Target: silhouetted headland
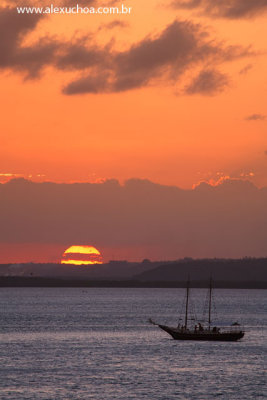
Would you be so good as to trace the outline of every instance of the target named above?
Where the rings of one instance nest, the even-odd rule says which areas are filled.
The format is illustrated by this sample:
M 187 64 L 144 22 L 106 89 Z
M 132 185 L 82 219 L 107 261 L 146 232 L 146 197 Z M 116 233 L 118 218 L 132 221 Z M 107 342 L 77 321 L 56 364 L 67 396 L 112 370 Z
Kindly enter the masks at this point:
M 192 287 L 206 287 L 211 274 L 214 281 L 214 286 L 218 288 L 267 288 L 267 258 L 219 259 L 193 259 L 188 258 L 172 262 L 152 262 L 148 260 L 138 263 L 133 263 L 125 261 L 112 261 L 106 264 L 85 266 L 77 266 L 57 264 L 4 264 L 0 265 L 0 287 L 8 286 L 73 287 L 185 287 L 188 274 L 190 274 L 192 283 Z

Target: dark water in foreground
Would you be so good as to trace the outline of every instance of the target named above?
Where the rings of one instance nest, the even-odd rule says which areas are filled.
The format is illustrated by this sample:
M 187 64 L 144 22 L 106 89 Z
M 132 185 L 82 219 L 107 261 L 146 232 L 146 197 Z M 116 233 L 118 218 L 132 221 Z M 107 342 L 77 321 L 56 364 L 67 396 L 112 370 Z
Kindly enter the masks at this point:
M 119 399 L 123 400 L 134 399 L 164 400 L 181 399 L 264 399 L 264 358 L 267 327 L 266 302 L 266 290 L 216 290 L 215 294 L 217 313 L 222 324 L 239 320 L 244 324 L 246 331 L 244 339 L 237 343 L 211 342 L 184 342 L 172 340 L 166 333 L 147 323 L 148 316 L 163 323 L 176 324 L 184 295 L 184 289 L 141 289 L 91 288 L 87 289 L 73 288 L 5 288 L 0 290 L 0 399 L 16 400 L 49 399 L 91 399 L 100 400 Z M 193 296 L 196 311 L 201 315 L 206 293 L 205 289 L 194 289 Z

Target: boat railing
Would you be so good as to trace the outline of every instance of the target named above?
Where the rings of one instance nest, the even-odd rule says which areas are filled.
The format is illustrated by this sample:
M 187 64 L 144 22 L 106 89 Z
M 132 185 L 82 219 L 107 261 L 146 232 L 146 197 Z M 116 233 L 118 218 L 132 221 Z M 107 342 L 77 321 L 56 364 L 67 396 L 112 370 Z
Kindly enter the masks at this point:
M 212 326 L 208 327 L 206 326 L 202 326 L 201 329 L 192 327 L 187 327 L 185 330 L 185 327 L 177 325 L 179 326 L 176 329 L 181 332 L 196 332 L 200 334 L 202 333 L 205 334 L 208 332 L 211 333 L 229 333 L 240 332 L 240 331 L 244 332 L 244 328 L 240 325 L 222 326 L 221 325 L 217 326 Z

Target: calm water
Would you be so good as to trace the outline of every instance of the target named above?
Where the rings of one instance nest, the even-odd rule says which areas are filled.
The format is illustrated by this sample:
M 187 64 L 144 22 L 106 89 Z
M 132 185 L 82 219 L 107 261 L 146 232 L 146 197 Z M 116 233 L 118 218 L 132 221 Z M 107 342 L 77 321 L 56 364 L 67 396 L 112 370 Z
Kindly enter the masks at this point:
M 266 315 L 266 292 L 259 290 L 216 290 L 215 295 L 217 313 L 222 324 L 239 320 L 244 324 L 246 331 L 244 339 L 237 343 L 187 342 L 174 341 L 166 333 L 147 323 L 148 316 L 162 323 L 176 324 L 184 297 L 184 289 L 119 289 L 95 288 L 91 289 L 71 288 L 5 288 L 0 290 L 1 307 L 0 312 L 0 398 L 9 400 L 34 399 L 38 400 L 45 399 L 91 399 L 100 400 L 119 399 L 123 400 L 134 399 L 164 400 L 181 399 L 264 399 L 264 357 L 267 326 Z M 196 312 L 201 315 L 207 290 L 195 289 L 193 293 Z

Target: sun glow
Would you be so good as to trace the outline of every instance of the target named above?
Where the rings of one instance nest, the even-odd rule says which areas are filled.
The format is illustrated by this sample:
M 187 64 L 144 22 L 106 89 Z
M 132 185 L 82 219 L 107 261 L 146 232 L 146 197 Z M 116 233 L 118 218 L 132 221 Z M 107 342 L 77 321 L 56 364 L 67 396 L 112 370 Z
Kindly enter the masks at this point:
M 77 260 L 63 260 L 62 259 L 61 264 L 65 264 L 80 265 L 87 265 L 98 264 L 102 264 L 102 261 L 93 261 Z
M 64 254 L 74 253 L 85 254 L 95 254 L 100 255 L 100 253 L 96 248 L 91 246 L 86 246 L 74 245 L 65 250 Z
M 95 247 L 91 246 L 73 245 L 66 249 L 62 257 L 61 264 L 84 265 L 101 264 L 103 263 L 101 253 Z

